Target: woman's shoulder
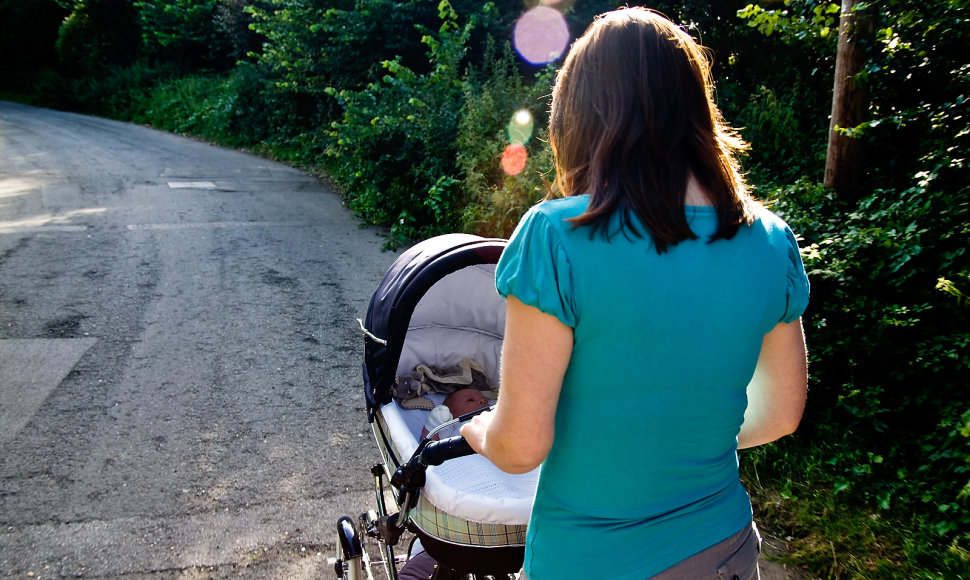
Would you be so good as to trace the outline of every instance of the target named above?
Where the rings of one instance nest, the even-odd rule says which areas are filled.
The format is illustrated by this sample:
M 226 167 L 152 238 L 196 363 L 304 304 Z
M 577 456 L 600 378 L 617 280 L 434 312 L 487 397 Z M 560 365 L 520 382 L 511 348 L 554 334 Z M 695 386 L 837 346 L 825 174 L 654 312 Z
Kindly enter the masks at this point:
M 754 221 L 751 226 L 763 230 L 770 235 L 785 235 L 791 231 L 789 226 L 783 218 L 768 208 L 761 205 L 757 205 L 754 211 Z
M 589 200 L 589 196 L 584 194 L 568 197 L 549 199 L 543 201 L 533 207 L 530 211 L 541 214 L 555 221 L 564 220 L 581 215 L 587 208 Z
M 546 245 L 550 247 L 559 246 L 574 235 L 575 229 L 568 220 L 581 214 L 585 211 L 588 201 L 587 195 L 548 199 L 540 202 L 530 207 L 520 220 L 510 239 L 513 244 L 521 243 L 531 245 Z

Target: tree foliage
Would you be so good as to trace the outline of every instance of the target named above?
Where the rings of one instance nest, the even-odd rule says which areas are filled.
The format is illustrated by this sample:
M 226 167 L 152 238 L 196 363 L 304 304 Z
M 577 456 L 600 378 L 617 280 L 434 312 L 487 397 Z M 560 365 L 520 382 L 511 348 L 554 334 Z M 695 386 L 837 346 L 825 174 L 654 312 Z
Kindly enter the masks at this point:
M 30 93 L 33 88 L 43 77 L 45 72 L 56 67 L 58 58 L 55 46 L 60 24 L 70 13 L 69 9 L 48 0 L 0 0 L 0 91 L 4 90 L 22 93 Z
M 370 220 L 389 224 L 395 242 L 402 243 L 419 236 L 446 232 L 455 226 L 460 199 L 453 165 L 456 154 L 454 136 L 457 131 L 462 92 L 461 67 L 469 37 L 476 24 L 475 17 L 461 23 L 449 0 L 442 0 L 438 7 L 441 24 L 436 31 L 420 26 L 421 41 L 427 48 L 427 60 L 431 67 L 426 73 L 419 73 L 406 65 L 400 57 L 380 63 L 387 74 L 358 91 L 328 87 L 327 93 L 335 97 L 344 112 L 341 119 L 331 124 L 331 145 L 327 152 L 334 175 L 356 194 L 350 206 Z M 485 3 L 484 17 L 495 6 Z
M 226 14 L 225 8 L 220 12 L 220 6 L 226 7 L 230 5 L 219 0 L 136 0 L 130 3 L 136 11 L 142 39 L 142 52 L 150 59 L 176 63 L 181 70 L 193 71 L 199 68 L 224 68 L 232 51 L 225 36 L 217 27 L 217 14 Z
M 814 289 L 808 317 L 813 376 L 810 407 L 803 436 L 825 441 L 831 457 L 826 462 L 836 493 L 856 497 L 883 513 L 908 514 L 934 531 L 951 555 L 966 554 L 970 541 L 970 518 L 966 510 L 970 484 L 970 313 L 963 295 L 970 286 L 970 189 L 966 164 L 968 71 L 956 45 L 970 30 L 966 2 L 922 3 L 889 0 L 873 3 L 877 31 L 868 44 L 867 64 L 856 81 L 866 84 L 872 97 L 867 121 L 847 129 L 864 142 L 867 192 L 858 203 L 847 204 L 811 180 L 773 188 L 781 209 L 804 238 L 804 253 Z M 821 40 L 825 25 L 817 17 L 830 11 L 822 5 L 788 0 L 785 10 L 764 11 L 752 6 L 742 12 L 750 24 L 804 50 Z M 967 560 L 954 556 L 954 561 L 966 568 Z
M 77 0 L 70 4 L 72 10 L 60 26 L 55 46 L 62 63 L 75 76 L 97 76 L 107 65 L 127 65 L 131 63 L 138 45 L 134 24 L 136 13 L 129 0 Z

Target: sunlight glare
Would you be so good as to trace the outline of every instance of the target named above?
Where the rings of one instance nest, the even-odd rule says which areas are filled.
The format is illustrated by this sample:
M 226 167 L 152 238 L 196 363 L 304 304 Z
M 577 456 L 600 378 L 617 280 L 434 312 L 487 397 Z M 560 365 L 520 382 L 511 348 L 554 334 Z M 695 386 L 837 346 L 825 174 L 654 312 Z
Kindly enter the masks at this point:
M 526 109 L 519 109 L 513 116 L 508 126 L 508 133 L 509 141 L 514 144 L 524 145 L 528 142 L 532 135 L 534 127 L 534 122 L 532 114 Z
M 523 171 L 527 162 L 528 154 L 524 146 L 516 143 L 511 143 L 505 149 L 502 155 L 501 161 L 501 165 L 504 172 L 509 175 L 516 175 Z
M 513 42 L 518 53 L 527 61 L 532 64 L 545 64 L 553 61 L 562 56 L 568 45 L 570 39 L 568 26 L 562 14 L 554 8 L 544 5 L 538 5 L 522 15 L 514 27 L 513 36 Z
M 86 225 L 72 223 L 75 218 L 101 214 L 107 211 L 107 208 L 91 208 L 71 211 L 58 215 L 44 214 L 9 221 L 0 221 L 0 233 L 13 233 L 19 230 L 29 230 L 45 228 L 62 231 L 83 231 L 87 229 Z

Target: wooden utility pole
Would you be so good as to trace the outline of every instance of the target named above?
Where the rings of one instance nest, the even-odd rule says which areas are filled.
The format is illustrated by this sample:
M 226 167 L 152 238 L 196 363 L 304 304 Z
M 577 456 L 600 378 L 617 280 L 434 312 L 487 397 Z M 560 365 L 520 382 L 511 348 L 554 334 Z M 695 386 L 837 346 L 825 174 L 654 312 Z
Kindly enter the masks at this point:
M 871 20 L 864 9 L 856 10 L 857 0 L 842 0 L 830 126 L 824 180 L 824 185 L 833 189 L 840 198 L 847 201 L 856 201 L 860 193 L 861 179 L 865 170 L 861 152 L 860 139 L 839 133 L 836 128 L 852 128 L 862 123 L 865 119 L 868 104 L 866 91 L 855 83 L 855 77 L 861 70 L 864 63 L 864 55 L 859 43 L 869 37 L 872 27 Z

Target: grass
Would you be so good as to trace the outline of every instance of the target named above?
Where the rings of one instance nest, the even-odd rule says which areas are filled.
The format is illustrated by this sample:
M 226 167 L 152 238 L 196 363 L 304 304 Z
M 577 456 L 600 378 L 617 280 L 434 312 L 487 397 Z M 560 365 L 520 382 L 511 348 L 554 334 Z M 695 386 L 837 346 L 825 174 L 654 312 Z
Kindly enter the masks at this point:
M 763 535 L 784 541 L 788 550 L 772 559 L 803 570 L 817 578 L 847 580 L 956 580 L 970 578 L 970 555 L 955 542 L 948 545 L 940 540 L 934 528 L 916 516 L 902 511 L 870 509 L 859 503 L 852 495 L 836 493 L 834 483 L 825 481 L 821 471 L 814 471 L 809 454 L 802 458 L 803 467 L 784 474 L 759 467 L 767 453 L 761 450 L 753 452 L 755 461 L 746 461 L 742 456 L 742 473 L 754 506 L 756 520 Z M 799 459 L 789 455 L 784 463 Z

